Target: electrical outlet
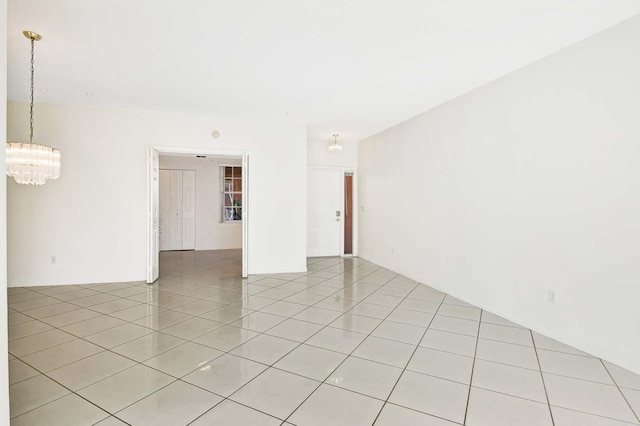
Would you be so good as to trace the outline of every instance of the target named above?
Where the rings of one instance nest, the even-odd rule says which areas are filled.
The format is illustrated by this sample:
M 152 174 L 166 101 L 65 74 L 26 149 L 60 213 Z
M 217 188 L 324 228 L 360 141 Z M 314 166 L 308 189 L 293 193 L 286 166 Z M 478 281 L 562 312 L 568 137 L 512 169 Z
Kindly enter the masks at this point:
M 50 260 L 51 263 L 54 264 L 56 263 L 56 257 L 55 255 L 51 255 Z
M 553 304 L 557 304 L 558 302 L 558 295 L 556 290 L 549 290 L 548 295 L 548 299 L 549 303 Z

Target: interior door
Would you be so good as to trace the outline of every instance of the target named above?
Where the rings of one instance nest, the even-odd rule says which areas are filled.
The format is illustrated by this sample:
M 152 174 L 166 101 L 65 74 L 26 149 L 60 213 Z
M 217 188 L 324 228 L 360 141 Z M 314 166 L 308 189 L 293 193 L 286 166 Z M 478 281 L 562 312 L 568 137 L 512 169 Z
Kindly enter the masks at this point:
M 182 170 L 160 170 L 160 187 L 159 196 L 161 220 L 161 238 L 160 250 L 164 251 L 179 250 L 183 250 L 183 175 Z
M 158 279 L 159 275 L 159 180 L 159 153 L 153 149 L 149 149 L 147 153 L 147 193 L 148 229 L 147 258 L 148 258 L 147 267 L 147 283 L 153 283 Z
M 195 170 L 182 170 L 182 250 L 195 250 L 196 246 L 196 176 Z
M 307 253 L 308 257 L 319 256 L 340 256 L 340 239 L 342 227 L 341 190 L 342 171 L 337 169 L 309 167 L 308 172 L 308 186 L 307 201 L 308 207 L 307 234 Z

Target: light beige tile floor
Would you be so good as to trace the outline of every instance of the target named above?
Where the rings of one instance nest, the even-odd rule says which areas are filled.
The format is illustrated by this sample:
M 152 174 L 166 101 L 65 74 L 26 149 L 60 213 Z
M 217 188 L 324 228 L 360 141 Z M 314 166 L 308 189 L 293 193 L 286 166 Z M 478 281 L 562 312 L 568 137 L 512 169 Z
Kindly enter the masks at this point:
M 240 251 L 222 251 L 161 253 L 161 278 L 152 285 L 139 282 L 17 288 L 8 289 L 11 425 L 299 425 L 321 425 L 538 426 L 619 426 L 640 424 L 640 376 L 553 340 L 469 304 L 359 258 L 309 258 L 307 273 L 260 275 L 240 279 Z

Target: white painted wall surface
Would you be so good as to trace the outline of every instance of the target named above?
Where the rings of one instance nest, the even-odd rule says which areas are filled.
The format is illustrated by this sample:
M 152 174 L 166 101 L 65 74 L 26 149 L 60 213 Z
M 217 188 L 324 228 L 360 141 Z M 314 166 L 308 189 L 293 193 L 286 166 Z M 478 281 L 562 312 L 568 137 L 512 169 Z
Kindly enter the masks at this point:
M 340 138 L 338 138 L 339 142 L 343 145 L 343 150 L 339 155 L 333 156 L 327 148 L 330 141 L 308 141 L 308 147 L 307 160 L 309 166 L 323 166 L 346 167 L 356 168 L 358 164 L 358 143 L 352 142 L 340 142 Z
M 640 17 L 635 18 L 359 143 L 360 200 L 360 255 L 509 319 L 640 373 L 640 125 Z M 558 305 L 548 303 L 548 289 L 558 290 Z
M 306 270 L 306 126 L 286 119 L 230 119 L 174 113 L 37 104 L 34 141 L 56 146 L 62 150 L 62 177 L 41 187 L 25 187 L 9 182 L 8 189 L 9 286 L 145 280 L 146 275 L 146 146 L 200 147 L 251 152 L 249 239 L 249 274 Z M 8 134 L 10 138 L 24 137 L 28 131 L 28 103 L 8 102 Z M 213 139 L 210 134 L 215 128 L 222 133 L 220 139 Z M 57 263 L 50 263 L 50 255 L 56 255 Z M 287 211 L 287 220 L 282 220 L 282 211 Z
M 242 228 L 240 222 L 232 223 L 221 223 L 220 174 L 219 169 L 220 165 L 232 165 L 241 166 L 241 159 L 230 158 L 222 159 L 213 157 L 203 158 L 180 156 L 170 156 L 160 155 L 160 169 L 175 169 L 196 170 L 196 250 L 238 249 L 242 247 Z
M 9 424 L 10 415 L 9 411 L 8 376 L 8 346 L 7 323 L 7 253 L 6 248 L 7 234 L 6 223 L 7 201 L 5 184 L 0 184 L 0 424 Z M 6 120 L 7 76 L 7 0 L 0 0 L 0 127 L 0 135 L 6 135 Z M 5 150 L 0 150 L 0 176 L 4 182 L 6 175 Z

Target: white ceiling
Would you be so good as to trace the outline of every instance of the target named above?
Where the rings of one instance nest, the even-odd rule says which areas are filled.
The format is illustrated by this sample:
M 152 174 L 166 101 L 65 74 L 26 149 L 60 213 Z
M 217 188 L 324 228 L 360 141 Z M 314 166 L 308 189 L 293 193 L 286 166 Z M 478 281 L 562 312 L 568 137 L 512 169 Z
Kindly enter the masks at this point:
M 29 42 L 21 33 L 25 28 L 41 33 L 44 39 L 36 44 L 36 101 L 170 111 L 202 111 L 216 115 L 254 115 L 301 120 L 309 125 L 309 140 L 331 140 L 331 133 L 340 132 L 342 141 L 360 140 L 640 13 L 640 0 L 203 0 L 9 0 L 8 92 L 10 99 L 28 100 Z

